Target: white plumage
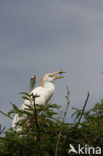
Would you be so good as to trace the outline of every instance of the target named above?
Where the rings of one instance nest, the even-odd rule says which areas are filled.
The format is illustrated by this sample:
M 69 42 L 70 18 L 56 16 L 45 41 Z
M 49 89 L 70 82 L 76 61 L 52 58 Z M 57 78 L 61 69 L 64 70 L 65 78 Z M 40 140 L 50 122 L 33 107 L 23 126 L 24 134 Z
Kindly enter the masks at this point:
M 18 121 L 19 120 L 24 120 L 25 118 L 25 116 L 19 117 L 18 114 L 16 114 L 13 119 L 12 126 L 14 128 L 16 128 L 16 131 L 21 131 L 22 130 L 21 127 L 17 127 L 16 124 Z M 31 92 L 34 88 L 36 81 L 36 76 L 35 75 L 30 78 L 30 82 L 29 91 Z M 27 100 L 24 100 L 24 102 L 21 107 L 20 109 L 24 110 L 23 109 L 25 108 L 21 108 L 25 106 L 24 103 L 27 104 L 31 103 Z
M 41 97 L 37 97 L 35 100 L 35 104 L 43 105 L 47 103 L 53 95 L 55 91 L 55 87 L 53 83 L 54 80 L 57 79 L 63 78 L 62 76 L 54 77 L 53 77 L 54 75 L 63 73 L 62 71 L 58 71 L 54 73 L 49 73 L 44 75 L 41 77 L 40 86 L 36 88 L 35 88 L 29 93 L 32 94 L 33 92 L 33 95 L 37 95 L 36 94 L 40 96 Z M 26 119 L 26 116 L 19 117 L 18 114 L 16 114 L 13 120 L 13 122 L 12 127 L 16 129 L 16 131 L 20 131 L 23 129 L 19 126 L 16 126 L 16 124 L 19 120 L 23 120 Z M 24 102 L 21 107 L 20 109 L 23 110 L 26 108 L 28 107 L 24 104 L 30 105 L 28 104 L 30 104 L 30 101 L 26 100 L 24 100 Z

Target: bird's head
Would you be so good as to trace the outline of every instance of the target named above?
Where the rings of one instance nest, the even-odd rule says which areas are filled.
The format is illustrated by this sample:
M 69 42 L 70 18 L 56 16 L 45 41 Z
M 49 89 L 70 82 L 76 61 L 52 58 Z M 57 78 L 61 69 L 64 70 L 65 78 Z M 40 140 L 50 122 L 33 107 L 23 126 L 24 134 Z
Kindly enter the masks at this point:
M 36 75 L 35 75 L 30 78 L 30 82 L 33 86 L 35 84 L 36 80 Z
M 44 83 L 48 82 L 52 82 L 57 79 L 63 78 L 63 76 L 59 76 L 53 77 L 57 74 L 61 74 L 65 72 L 61 71 L 59 71 L 52 73 L 48 73 L 42 76 L 40 84 L 41 84 L 42 87 Z
M 34 86 L 36 82 L 36 76 L 35 75 L 30 78 L 30 82 L 29 91 L 31 92 L 34 88 Z
M 36 75 L 35 75 L 31 77 L 30 80 L 36 80 Z

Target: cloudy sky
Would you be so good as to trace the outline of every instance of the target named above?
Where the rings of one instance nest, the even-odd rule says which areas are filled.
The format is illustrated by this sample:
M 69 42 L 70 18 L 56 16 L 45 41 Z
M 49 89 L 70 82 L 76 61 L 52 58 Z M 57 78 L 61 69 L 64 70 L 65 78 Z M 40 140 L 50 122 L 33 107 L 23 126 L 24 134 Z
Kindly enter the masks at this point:
M 69 115 L 70 117 L 72 107 L 82 108 L 88 91 L 90 91 L 90 96 L 88 104 L 88 108 L 91 108 L 98 101 L 103 98 L 103 76 L 101 73 L 103 70 L 103 0 L 88 0 L 84 1 L 78 0 L 28 0 L 23 1 L 8 0 L 10 1 L 4 0 L 6 1 L 0 1 L 0 88 L 0 110 L 7 112 L 11 108 L 10 101 L 14 102 L 19 108 L 23 101 L 20 96 L 18 92 L 24 91 L 28 92 L 29 84 L 29 80 L 32 75 L 37 74 L 37 87 L 39 84 L 40 78 L 42 74 L 50 72 L 54 72 L 61 69 L 66 71 L 65 78 L 60 80 L 55 81 L 56 90 L 55 94 L 52 99 L 52 101 L 60 105 L 64 108 L 66 102 L 65 98 L 66 92 L 66 86 L 68 85 L 70 89 L 70 100 L 71 102 L 69 110 Z M 0 115 L 0 122 L 2 125 L 6 125 L 7 128 L 11 126 L 11 120 L 10 120 L 2 115 Z

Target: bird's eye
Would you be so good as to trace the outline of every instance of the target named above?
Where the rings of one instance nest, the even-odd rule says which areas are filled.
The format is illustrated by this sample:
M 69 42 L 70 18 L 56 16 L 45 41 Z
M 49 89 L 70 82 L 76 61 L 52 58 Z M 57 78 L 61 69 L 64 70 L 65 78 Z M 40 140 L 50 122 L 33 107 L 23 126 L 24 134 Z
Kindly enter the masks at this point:
M 49 77 L 51 77 L 51 74 L 48 74 Z

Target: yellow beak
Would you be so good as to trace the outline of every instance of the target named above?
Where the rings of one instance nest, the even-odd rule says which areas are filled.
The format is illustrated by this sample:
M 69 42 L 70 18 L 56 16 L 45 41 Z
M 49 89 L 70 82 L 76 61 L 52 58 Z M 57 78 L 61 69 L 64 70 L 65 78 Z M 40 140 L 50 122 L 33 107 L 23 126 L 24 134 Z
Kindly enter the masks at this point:
M 36 75 L 35 75 L 31 77 L 31 81 L 33 79 L 36 79 Z
M 53 78 L 55 80 L 56 79 L 65 78 L 62 76 L 58 76 Z
M 59 74 L 66 73 L 60 70 L 58 71 L 50 74 L 51 78 L 52 77 L 57 74 Z
M 50 77 L 52 77 L 57 74 L 61 74 L 65 72 L 62 71 L 60 70 L 56 72 L 50 74 Z M 62 76 L 58 76 L 56 77 L 53 78 L 56 79 L 65 78 Z

